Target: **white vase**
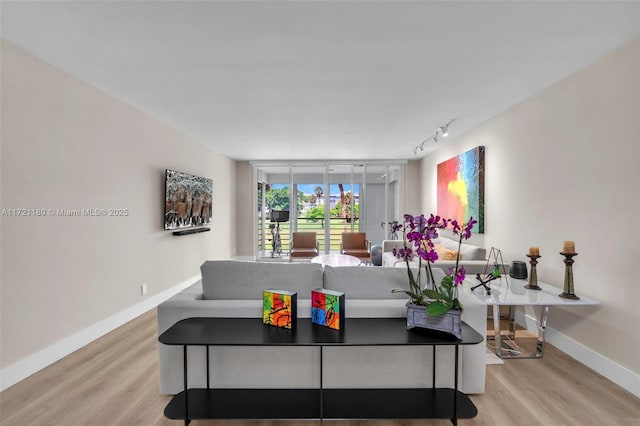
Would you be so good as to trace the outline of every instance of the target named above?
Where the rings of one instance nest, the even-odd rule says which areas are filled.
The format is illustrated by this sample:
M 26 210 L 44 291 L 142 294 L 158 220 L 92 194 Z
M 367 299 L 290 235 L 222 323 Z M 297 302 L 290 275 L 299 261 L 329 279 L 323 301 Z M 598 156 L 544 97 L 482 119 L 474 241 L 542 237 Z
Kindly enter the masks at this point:
M 429 315 L 426 311 L 426 307 L 422 305 L 417 305 L 410 302 L 407 305 L 407 329 L 420 328 L 434 330 L 450 334 L 462 340 L 461 319 L 462 312 L 459 310 L 450 310 L 442 315 Z

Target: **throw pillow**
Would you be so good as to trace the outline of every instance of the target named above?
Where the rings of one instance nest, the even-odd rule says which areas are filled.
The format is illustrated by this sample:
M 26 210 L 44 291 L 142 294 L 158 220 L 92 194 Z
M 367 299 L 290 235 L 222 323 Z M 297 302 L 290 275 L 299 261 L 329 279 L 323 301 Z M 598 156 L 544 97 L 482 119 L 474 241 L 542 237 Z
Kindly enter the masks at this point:
M 458 255 L 458 252 L 454 250 L 447 249 L 443 247 L 439 244 L 435 244 L 434 248 L 438 254 L 438 259 L 441 260 L 455 261 Z M 462 256 L 460 256 L 460 259 L 462 259 Z
M 468 244 L 462 243 L 460 249 L 460 254 L 466 258 L 464 259 L 471 260 L 484 260 L 486 254 L 486 250 L 480 247 Z

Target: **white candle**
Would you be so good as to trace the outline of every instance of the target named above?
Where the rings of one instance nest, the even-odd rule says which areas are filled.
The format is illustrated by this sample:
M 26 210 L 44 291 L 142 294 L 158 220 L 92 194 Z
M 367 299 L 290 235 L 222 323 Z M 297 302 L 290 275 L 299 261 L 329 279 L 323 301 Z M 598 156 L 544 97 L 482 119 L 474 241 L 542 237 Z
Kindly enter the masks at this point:
M 564 241 L 563 246 L 563 253 L 575 253 L 575 242 L 573 241 Z

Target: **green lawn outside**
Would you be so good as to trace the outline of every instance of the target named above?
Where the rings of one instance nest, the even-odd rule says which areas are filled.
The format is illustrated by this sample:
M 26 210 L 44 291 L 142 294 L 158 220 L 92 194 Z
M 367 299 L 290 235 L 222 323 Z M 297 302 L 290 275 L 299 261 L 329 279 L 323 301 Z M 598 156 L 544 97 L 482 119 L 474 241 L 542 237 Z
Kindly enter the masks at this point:
M 338 218 L 331 218 L 330 243 L 330 251 L 338 252 L 340 248 L 341 233 L 345 232 L 351 232 L 351 223 L 343 224 L 343 220 Z M 315 222 L 304 219 L 298 219 L 298 231 L 305 232 L 316 232 L 320 248 L 320 252 L 324 252 L 325 242 L 324 236 L 325 230 L 322 219 Z M 285 222 L 280 224 L 280 233 L 283 252 L 288 252 L 290 248 L 290 222 Z M 266 230 L 266 250 L 269 251 L 272 249 L 271 242 L 271 235 L 267 223 Z M 356 221 L 353 232 L 359 232 L 359 222 Z

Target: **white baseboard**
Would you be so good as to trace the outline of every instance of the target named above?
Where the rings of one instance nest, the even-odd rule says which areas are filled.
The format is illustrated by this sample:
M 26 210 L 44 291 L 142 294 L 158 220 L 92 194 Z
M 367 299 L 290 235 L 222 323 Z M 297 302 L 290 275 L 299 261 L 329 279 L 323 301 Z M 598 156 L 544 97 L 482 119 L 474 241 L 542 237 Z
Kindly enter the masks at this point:
M 200 277 L 199 275 L 188 279 L 169 289 L 147 298 L 141 302 L 60 341 L 42 350 L 0 370 L 0 391 L 4 390 L 77 350 L 155 307 L 178 292 L 198 281 Z
M 636 373 L 595 351 L 587 347 L 581 343 L 563 334 L 552 328 L 547 327 L 545 334 L 545 341 L 555 346 L 559 349 L 631 393 L 640 398 L 640 374 Z M 519 310 L 515 314 L 516 323 L 526 328 L 533 333 L 538 334 L 538 323 L 537 319 Z

